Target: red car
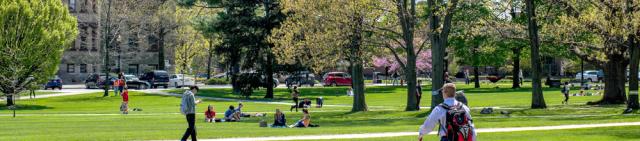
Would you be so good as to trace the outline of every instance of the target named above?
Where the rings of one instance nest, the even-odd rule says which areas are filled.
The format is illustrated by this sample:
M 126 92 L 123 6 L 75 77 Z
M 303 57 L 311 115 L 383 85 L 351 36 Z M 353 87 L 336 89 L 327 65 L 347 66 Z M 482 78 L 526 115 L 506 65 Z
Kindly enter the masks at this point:
M 326 73 L 323 77 L 323 84 L 326 86 L 336 86 L 340 85 L 351 86 L 352 84 L 352 80 L 351 76 L 347 73 L 341 72 L 328 72 L 330 73 Z

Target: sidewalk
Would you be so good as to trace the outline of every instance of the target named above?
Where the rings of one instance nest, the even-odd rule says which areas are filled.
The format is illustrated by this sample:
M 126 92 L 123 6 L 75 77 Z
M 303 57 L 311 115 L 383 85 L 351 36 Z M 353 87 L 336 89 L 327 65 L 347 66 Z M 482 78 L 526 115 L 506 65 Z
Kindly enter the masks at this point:
M 352 139 L 375 138 L 393 137 L 408 136 L 416 136 L 416 140 L 419 132 L 384 132 L 382 133 L 377 133 L 355 134 L 338 134 L 316 135 L 294 136 L 263 137 L 239 138 L 232 138 L 210 139 L 200 139 L 203 141 L 265 141 L 288 140 L 321 140 L 344 139 Z M 626 122 L 624 123 L 618 123 L 596 124 L 565 125 L 553 126 L 526 127 L 500 128 L 491 128 L 477 129 L 478 133 L 509 132 L 524 131 L 555 130 L 570 129 L 593 128 L 604 127 L 631 126 L 640 126 L 640 122 Z M 434 131 L 428 134 L 435 134 L 438 132 Z

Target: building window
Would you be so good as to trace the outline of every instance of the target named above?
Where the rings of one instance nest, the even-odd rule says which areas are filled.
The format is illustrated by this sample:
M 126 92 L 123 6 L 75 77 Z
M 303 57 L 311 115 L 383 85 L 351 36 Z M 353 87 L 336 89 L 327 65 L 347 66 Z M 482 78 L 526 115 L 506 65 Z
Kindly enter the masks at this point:
M 97 28 L 94 27 L 92 31 L 91 32 L 92 37 L 91 38 L 93 44 L 92 47 L 92 51 L 97 51 L 98 46 L 97 37 L 98 39 L 97 35 L 97 31 L 96 33 Z
M 87 0 L 86 0 L 81 4 L 80 9 L 80 13 L 85 13 L 87 9 L 86 10 Z
M 75 12 L 76 6 L 76 0 L 69 0 L 68 3 L 69 9 L 71 12 Z
M 127 73 L 131 74 L 136 75 L 139 73 L 139 65 L 137 64 L 129 64 L 128 66 Z
M 136 34 L 130 34 L 128 41 L 129 48 L 137 48 L 138 46 L 138 38 Z
M 87 65 L 85 64 L 80 64 L 80 73 L 87 73 Z
M 67 49 L 70 51 L 75 51 L 76 49 L 76 42 L 79 40 L 75 39 L 70 45 L 71 46 Z
M 87 40 L 86 40 L 88 32 L 86 31 L 88 31 L 86 26 L 82 26 L 80 32 L 80 38 L 81 40 L 80 45 L 80 49 L 78 50 L 85 51 L 87 50 Z
M 75 65 L 73 64 L 67 64 L 67 73 L 75 73 Z
M 98 64 L 93 64 L 92 67 L 92 72 L 94 73 L 98 73 L 99 72 L 98 67 L 97 69 Z
M 150 35 L 146 38 L 149 38 L 147 39 L 149 46 L 149 47 L 148 51 L 153 52 L 158 51 L 158 40 L 154 35 Z
M 92 0 L 92 5 L 93 11 L 92 9 L 93 13 L 97 13 L 96 2 L 95 0 Z

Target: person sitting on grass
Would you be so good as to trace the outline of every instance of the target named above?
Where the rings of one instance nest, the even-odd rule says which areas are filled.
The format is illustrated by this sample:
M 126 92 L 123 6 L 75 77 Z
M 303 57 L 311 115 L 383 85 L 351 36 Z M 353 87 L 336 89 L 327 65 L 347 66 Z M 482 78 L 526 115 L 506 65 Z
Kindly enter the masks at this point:
M 215 115 L 216 113 L 213 106 L 211 105 L 209 105 L 207 111 L 205 111 L 205 122 L 216 122 Z
M 296 105 L 292 105 L 290 110 L 291 112 L 294 108 L 298 109 L 296 108 L 310 108 L 311 106 L 311 101 L 307 98 L 305 98 L 305 99 Z
M 286 128 L 287 124 L 286 126 L 286 120 L 285 115 L 279 110 L 281 109 L 276 109 L 275 117 L 274 122 L 271 126 L 271 127 L 276 128 Z
M 230 105 L 228 110 L 225 113 L 225 121 L 229 122 L 233 122 L 241 120 L 240 119 L 240 118 L 236 113 L 235 109 L 233 105 Z
M 237 110 L 236 108 L 235 111 L 236 113 L 234 114 L 236 114 L 240 117 L 250 117 L 251 115 L 243 113 L 242 112 L 242 108 L 245 106 L 241 103 L 239 103 L 238 106 Z
M 124 90 L 121 95 L 122 97 L 123 102 L 122 103 L 120 109 L 123 115 L 124 114 L 128 114 L 128 103 L 129 99 L 128 90 L 125 86 Z
M 419 135 L 418 140 L 422 140 L 424 135 L 426 135 L 432 131 L 436 124 L 441 125 L 438 131 L 441 141 L 456 141 L 460 140 L 469 141 L 469 140 L 474 141 L 476 140 L 476 136 L 475 127 L 473 121 L 471 117 L 469 108 L 465 105 L 455 99 L 455 84 L 451 83 L 447 83 L 442 87 L 443 93 L 444 102 L 436 106 L 424 122 L 419 129 Z M 453 120 L 454 119 L 461 119 L 463 120 Z M 465 118 L 459 118 L 463 116 Z
M 310 116 L 308 110 L 309 109 L 304 109 L 302 110 L 303 112 L 303 118 L 299 120 L 299 121 L 294 124 L 289 127 L 291 128 L 297 127 L 304 128 L 309 127 L 310 123 Z

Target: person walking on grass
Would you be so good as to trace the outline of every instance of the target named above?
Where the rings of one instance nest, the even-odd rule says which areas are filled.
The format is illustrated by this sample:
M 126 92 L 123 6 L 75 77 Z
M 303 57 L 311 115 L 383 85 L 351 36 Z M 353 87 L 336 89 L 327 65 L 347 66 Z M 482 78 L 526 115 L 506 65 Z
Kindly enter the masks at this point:
M 295 85 L 291 94 L 291 96 L 295 106 L 296 112 L 298 112 L 298 107 L 297 105 L 299 101 L 299 93 L 297 85 L 296 87 Z
M 129 104 L 128 106 L 129 99 L 128 90 L 125 86 L 124 90 L 121 95 L 122 97 L 123 102 L 122 103 L 120 109 L 123 115 L 124 114 L 128 114 L 128 110 Z
M 569 97 L 569 93 L 570 89 L 569 84 L 568 82 L 565 82 L 561 91 L 563 94 L 565 98 L 563 102 L 561 103 L 564 104 L 568 104 Z
M 470 83 L 470 76 L 469 69 L 465 69 L 464 74 L 465 84 L 469 85 Z
M 181 104 L 181 113 L 185 115 L 187 120 L 188 126 L 188 127 L 183 136 L 181 140 L 186 141 L 190 136 L 192 140 L 192 141 L 196 141 L 197 140 L 196 136 L 195 119 L 195 114 L 196 104 L 200 103 L 201 101 L 202 100 L 197 100 L 196 101 L 195 96 L 199 89 L 197 86 L 192 86 L 191 85 L 190 90 L 185 91 L 185 92 L 182 97 Z
M 417 107 L 416 107 L 419 111 L 420 107 L 420 103 L 422 94 L 422 88 L 421 86 L 422 80 L 419 80 L 416 87 L 416 91 L 417 103 Z
M 443 93 L 444 102 L 435 107 L 431 113 L 420 127 L 419 130 L 419 135 L 418 139 L 421 141 L 425 135 L 429 134 L 437 124 L 439 125 L 438 132 L 438 136 L 440 137 L 440 141 L 476 141 L 476 136 L 475 127 L 472 121 L 469 108 L 462 103 L 455 100 L 455 93 L 456 89 L 455 84 L 451 83 L 447 83 L 442 87 Z

